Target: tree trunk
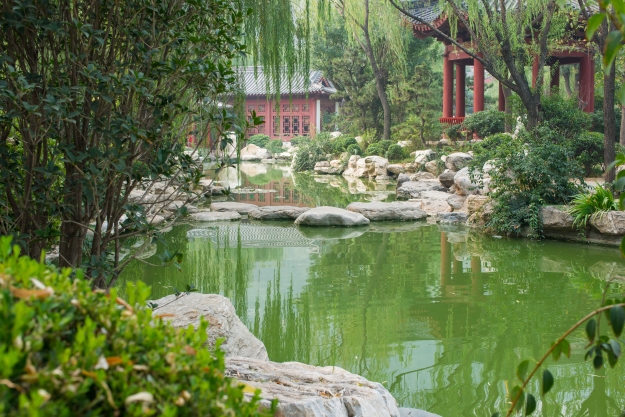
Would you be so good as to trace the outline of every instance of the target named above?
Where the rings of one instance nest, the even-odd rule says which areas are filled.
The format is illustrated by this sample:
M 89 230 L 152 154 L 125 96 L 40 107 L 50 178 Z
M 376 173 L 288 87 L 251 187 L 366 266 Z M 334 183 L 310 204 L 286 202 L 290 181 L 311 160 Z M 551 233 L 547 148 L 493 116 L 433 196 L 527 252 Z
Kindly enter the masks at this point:
M 564 85 L 566 93 L 568 98 L 570 98 L 572 94 L 570 75 L 571 75 L 571 71 L 570 66 L 563 66 L 562 69 L 562 74 L 564 81 Z
M 625 106 L 621 106 L 621 117 L 620 136 L 620 141 L 619 141 L 621 145 L 625 146 Z
M 504 113 L 505 111 L 505 133 L 512 133 L 516 125 L 516 120 L 512 120 L 512 113 L 511 104 L 509 99 L 512 95 L 512 91 L 507 87 L 503 87 L 505 106 Z
M 604 102 L 603 106 L 604 120 L 604 164 L 606 167 L 615 160 L 615 141 L 616 129 L 614 103 L 615 89 L 615 65 L 613 64 L 608 72 L 604 72 Z M 613 182 L 615 178 L 615 170 L 613 169 L 605 173 L 604 178 L 606 182 Z

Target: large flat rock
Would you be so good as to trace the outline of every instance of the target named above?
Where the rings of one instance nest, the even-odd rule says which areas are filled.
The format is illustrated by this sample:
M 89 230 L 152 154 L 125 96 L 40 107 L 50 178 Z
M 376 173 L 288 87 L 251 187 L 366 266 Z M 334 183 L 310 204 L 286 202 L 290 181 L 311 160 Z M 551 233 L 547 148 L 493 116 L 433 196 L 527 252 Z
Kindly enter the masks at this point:
M 364 216 L 371 221 L 411 221 L 425 219 L 428 215 L 416 205 L 406 202 L 392 202 L 388 203 L 384 202 L 374 202 L 366 203 L 356 202 L 348 205 L 347 210 L 362 214 Z
M 402 183 L 396 190 L 398 200 L 399 199 L 407 199 L 420 198 L 422 192 L 427 191 L 435 191 L 446 192 L 447 188 L 443 186 L 438 179 L 431 179 L 433 180 L 410 181 Z
M 279 401 L 276 416 L 283 417 L 401 417 L 396 401 L 382 385 L 334 366 L 317 367 L 296 362 L 277 363 L 246 358 L 232 357 L 226 360 L 226 374 L 261 390 L 262 404 L 267 405 L 276 397 Z M 251 392 L 245 395 L 252 396 Z
M 620 236 L 625 235 L 625 212 L 621 211 L 612 211 L 607 213 L 591 218 L 590 224 L 600 233 L 606 235 Z
M 543 229 L 562 230 L 571 230 L 573 227 L 573 218 L 564 208 L 560 208 L 556 206 L 543 206 L 540 210 L 540 214 L 542 221 Z
M 303 213 L 311 209 L 307 207 L 281 206 L 266 206 L 264 207 L 260 207 L 255 210 L 248 212 L 248 216 L 253 219 L 260 220 L 291 220 L 296 219 Z
M 217 338 L 226 338 L 225 342 L 221 346 L 227 356 L 242 356 L 250 358 L 254 358 L 258 361 L 265 361 L 269 359 L 264 344 L 251 333 L 241 321 L 236 314 L 234 307 L 228 298 L 214 294 L 190 293 L 177 298 L 173 294 L 154 301 L 157 305 L 154 312 L 154 316 L 163 316 L 163 319 L 169 321 L 175 328 L 186 328 L 190 325 L 197 329 L 200 323 L 201 316 L 205 318 L 210 324 L 207 330 L 209 347 L 214 347 Z
M 218 202 L 210 204 L 211 211 L 216 212 L 236 212 L 240 214 L 247 214 L 251 211 L 258 209 L 258 206 L 253 204 L 233 202 Z
M 369 225 L 370 221 L 365 217 L 362 214 L 334 207 L 322 206 L 307 211 L 302 214 L 295 220 L 295 224 L 302 226 L 319 226 L 323 227 L 334 226 L 348 227 Z
M 189 218 L 192 220 L 207 222 L 227 221 L 240 220 L 242 216 L 236 212 L 199 212 L 190 215 Z

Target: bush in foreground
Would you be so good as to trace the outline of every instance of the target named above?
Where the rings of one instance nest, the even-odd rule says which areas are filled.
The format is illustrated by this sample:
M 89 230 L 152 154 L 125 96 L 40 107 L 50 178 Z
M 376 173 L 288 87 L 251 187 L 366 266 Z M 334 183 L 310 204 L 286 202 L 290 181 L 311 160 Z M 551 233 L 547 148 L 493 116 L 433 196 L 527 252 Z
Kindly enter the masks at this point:
M 224 376 L 224 353 L 218 348 L 212 353 L 205 347 L 207 322 L 203 321 L 199 329 L 177 330 L 160 319 L 153 319 L 151 310 L 143 307 L 150 292 L 150 288 L 140 282 L 127 288 L 128 302 L 119 299 L 114 288 L 108 295 L 102 291 L 94 292 L 79 270 L 72 278 L 70 268 L 59 272 L 29 258 L 19 256 L 18 246 L 12 247 L 10 238 L 4 237 L 0 239 L 0 368 L 0 415 L 35 416 L 53 416 L 57 417 L 86 415 L 249 416 L 274 415 L 258 411 L 258 394 L 249 402 L 244 399 L 244 386 Z

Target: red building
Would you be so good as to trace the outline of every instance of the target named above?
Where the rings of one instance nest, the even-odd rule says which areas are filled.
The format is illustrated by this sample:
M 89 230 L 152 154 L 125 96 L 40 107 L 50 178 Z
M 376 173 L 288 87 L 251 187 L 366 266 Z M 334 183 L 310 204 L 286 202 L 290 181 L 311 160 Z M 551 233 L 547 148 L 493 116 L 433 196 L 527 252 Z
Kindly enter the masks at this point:
M 440 122 L 444 124 L 461 124 L 465 117 L 465 106 L 466 66 L 474 66 L 474 112 L 484 111 L 484 92 L 485 72 L 483 64 L 458 48 L 426 25 L 414 19 L 407 19 L 412 26 L 414 36 L 423 39 L 431 36 L 445 44 L 445 50 L 443 54 L 443 112 Z M 579 65 L 579 93 L 580 107 L 586 112 L 594 112 L 594 62 L 592 53 L 587 47 L 583 25 L 572 33 L 572 41 L 560 50 L 550 51 L 546 64 L 547 67 L 558 65 L 552 73 L 550 86 L 556 88 L 559 84 L 559 68 L 564 65 Z M 414 2 L 414 8 L 410 10 L 411 14 L 423 20 L 447 35 L 452 33 L 449 20 L 438 2 L 432 3 L 427 0 L 419 0 Z M 457 41 L 468 48 L 475 48 L 468 31 L 459 20 L 456 32 Z M 505 109 L 505 100 L 501 83 L 499 83 L 499 100 L 498 107 L 501 112 Z M 538 58 L 535 57 L 532 74 L 532 85 L 535 86 L 538 75 Z
M 257 68 L 256 74 L 253 67 L 246 67 L 243 76 L 244 90 L 246 97 L 246 109 L 249 114 L 253 111 L 264 120 L 265 124 L 248 131 L 247 137 L 257 134 L 264 134 L 273 139 L 279 139 L 287 141 L 296 136 L 306 136 L 313 135 L 322 130 L 323 126 L 329 122 L 329 116 L 339 111 L 339 101 L 330 99 L 330 95 L 337 92 L 332 83 L 323 76 L 321 71 L 311 69 L 307 86 L 305 76 L 296 75 L 289 86 L 288 80 L 284 79 L 280 88 L 281 93 L 280 100 L 276 100 L 274 91 L 267 92 L 267 81 L 262 68 Z

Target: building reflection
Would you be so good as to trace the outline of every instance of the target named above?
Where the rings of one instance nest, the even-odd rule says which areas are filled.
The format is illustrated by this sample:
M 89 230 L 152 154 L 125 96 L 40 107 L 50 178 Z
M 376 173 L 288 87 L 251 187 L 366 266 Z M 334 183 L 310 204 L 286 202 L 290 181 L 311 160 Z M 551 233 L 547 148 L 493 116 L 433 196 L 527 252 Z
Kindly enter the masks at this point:
M 243 182 L 240 189 L 232 193 L 235 202 L 240 202 L 254 204 L 258 206 L 277 206 L 286 205 L 300 207 L 307 207 L 308 205 L 298 190 L 295 188 L 291 179 L 283 177 L 279 180 L 260 185 L 254 184 L 246 178 Z

